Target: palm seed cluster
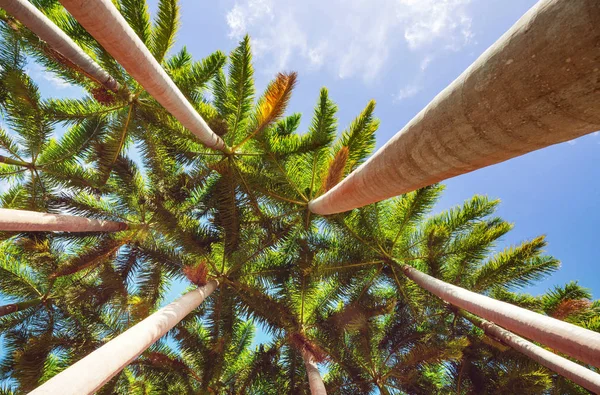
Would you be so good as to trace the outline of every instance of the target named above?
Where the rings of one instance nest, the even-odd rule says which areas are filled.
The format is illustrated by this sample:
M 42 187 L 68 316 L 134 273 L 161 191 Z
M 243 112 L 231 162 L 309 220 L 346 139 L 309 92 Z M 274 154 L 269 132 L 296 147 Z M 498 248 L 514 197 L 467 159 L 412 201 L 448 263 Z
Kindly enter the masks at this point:
M 403 267 L 412 266 L 446 282 L 597 331 L 600 327 L 600 302 L 591 300 L 591 292 L 572 282 L 534 297 L 521 290 L 557 270 L 560 262 L 544 253 L 544 236 L 498 251 L 497 244 L 513 225 L 494 215 L 499 201 L 476 195 L 462 205 L 436 215 L 431 212 L 444 187 L 436 185 L 346 213 L 323 217 L 311 214 L 307 203 L 332 188 L 373 153 L 378 125 L 372 100 L 345 129 L 337 128 L 336 105 L 324 88 L 318 94 L 308 130 L 300 130 L 301 114 L 286 111 L 297 77 L 295 73 L 278 73 L 262 94 L 255 91 L 249 37 L 244 38 L 228 57 L 219 51 L 197 61 L 185 48 L 171 52 L 178 26 L 178 8 L 176 0 L 159 0 L 155 19 L 150 18 L 145 0 L 118 0 L 118 9 L 192 105 L 231 149 L 225 153 L 205 148 L 132 79 L 55 0 L 35 0 L 36 5 L 121 84 L 117 93 L 105 89 L 1 9 L 0 61 L 0 153 L 1 207 L 115 220 L 130 224 L 129 229 L 115 233 L 1 233 L 0 258 L 0 376 L 3 394 L 27 393 L 169 302 L 165 297 L 173 283 L 192 289 L 216 278 L 220 286 L 203 304 L 102 388 L 99 394 L 309 394 L 304 361 L 308 356 L 318 363 L 329 394 L 584 394 L 588 392 L 483 333 L 481 320 L 434 297 L 403 276 Z M 88 94 L 80 99 L 44 99 L 26 67 L 35 61 L 64 82 L 83 88 Z M 263 344 L 254 340 L 258 326 L 262 334 Z

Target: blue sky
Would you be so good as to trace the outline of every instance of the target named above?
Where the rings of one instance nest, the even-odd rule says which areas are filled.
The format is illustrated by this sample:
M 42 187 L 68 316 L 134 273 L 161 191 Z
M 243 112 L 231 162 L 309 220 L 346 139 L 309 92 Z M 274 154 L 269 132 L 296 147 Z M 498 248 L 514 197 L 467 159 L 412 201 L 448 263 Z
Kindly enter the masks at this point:
M 376 141 L 379 147 L 388 140 L 522 16 L 536 1 L 530 0 L 246 0 L 210 2 L 181 0 L 182 19 L 177 48 L 185 44 L 197 59 L 217 49 L 229 52 L 246 31 L 252 36 L 257 84 L 260 91 L 277 71 L 299 71 L 299 82 L 289 109 L 304 114 L 303 127 L 307 127 L 320 87 L 327 86 L 332 97 L 339 105 L 340 130 L 345 128 L 371 98 L 377 101 L 376 115 L 382 120 Z M 499 214 L 516 225 L 504 240 L 506 246 L 542 234 L 547 234 L 549 244 L 546 251 L 563 261 L 559 273 L 527 291 L 538 294 L 554 285 L 576 280 L 593 290 L 595 297 L 600 297 L 600 277 L 597 269 L 600 256 L 600 243 L 597 239 L 599 226 L 600 170 L 597 163 L 600 152 L 600 136 L 593 134 L 446 181 L 447 189 L 436 210 L 441 210 L 460 203 L 474 194 L 482 194 L 501 199 Z
M 252 37 L 258 92 L 262 90 L 277 71 L 299 71 L 299 82 L 288 110 L 304 113 L 303 128 L 307 127 L 320 87 L 327 86 L 339 107 L 340 130 L 346 127 L 371 98 L 377 101 L 376 115 L 382 120 L 376 143 L 381 146 L 466 68 L 534 4 L 534 0 L 232 0 L 214 2 L 191 0 L 181 0 L 181 27 L 174 51 L 185 45 L 197 60 L 216 50 L 228 53 L 247 31 Z M 592 134 L 573 141 L 555 146 L 447 181 L 447 189 L 435 211 L 439 211 L 460 203 L 477 193 L 502 200 L 498 214 L 516 225 L 505 238 L 503 247 L 543 234 L 549 238 L 547 252 L 562 261 L 562 267 L 558 273 L 526 291 L 539 295 L 553 285 L 576 280 L 593 291 L 595 298 L 600 297 L 600 276 L 597 269 L 600 256 L 599 226 L 600 168 L 597 164 L 600 151 L 600 135 Z M 30 73 L 46 96 L 81 96 L 83 91 L 64 84 L 32 63 Z M 178 283 L 166 298 L 169 302 L 180 294 L 185 286 Z M 257 341 L 266 337 L 260 330 Z M 150 0 L 153 12 L 156 1 Z M 0 183 L 0 192 L 7 187 Z
M 230 52 L 247 31 L 251 36 L 255 58 L 255 73 L 258 91 L 262 90 L 277 71 L 299 71 L 299 82 L 288 110 L 304 114 L 302 128 L 307 127 L 320 87 L 327 86 L 339 107 L 340 130 L 346 127 L 371 98 L 377 101 L 376 115 L 382 120 L 376 143 L 381 146 L 466 68 L 534 4 L 534 0 L 231 0 L 215 2 L 181 0 L 181 27 L 174 51 L 185 45 L 197 60 L 216 50 Z M 516 224 L 515 228 L 504 240 L 504 246 L 543 234 L 548 236 L 548 252 L 562 261 L 562 268 L 558 273 L 528 291 L 538 295 L 553 285 L 575 280 L 594 291 L 595 297 L 600 297 L 600 278 L 596 269 L 600 255 L 600 242 L 596 241 L 599 222 L 600 170 L 596 165 L 600 147 L 600 136 L 596 133 L 446 181 L 447 189 L 435 211 L 449 208 L 478 193 L 502 200 L 498 215 Z M 83 91 L 64 84 L 32 63 L 29 70 L 45 96 L 81 96 Z M 151 11 L 155 11 L 156 1 L 150 0 Z M 173 297 L 182 290 L 175 287 Z

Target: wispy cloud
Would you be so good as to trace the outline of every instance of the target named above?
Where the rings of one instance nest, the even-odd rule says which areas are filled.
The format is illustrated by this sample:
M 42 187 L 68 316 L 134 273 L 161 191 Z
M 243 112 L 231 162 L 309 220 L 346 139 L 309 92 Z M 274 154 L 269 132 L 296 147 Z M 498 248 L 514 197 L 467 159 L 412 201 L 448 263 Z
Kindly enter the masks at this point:
M 339 78 L 359 77 L 367 81 L 375 80 L 390 59 L 392 53 L 401 55 L 410 51 L 426 51 L 431 54 L 424 58 L 420 65 L 421 71 L 425 70 L 438 51 L 457 50 L 470 43 L 473 36 L 469 11 L 470 0 L 380 0 L 375 3 L 370 0 L 307 0 L 300 2 L 292 0 L 238 0 L 225 15 L 231 38 L 238 39 L 245 33 L 251 33 L 256 57 L 266 65 L 276 68 L 312 69 L 327 68 Z
M 423 88 L 421 85 L 411 84 L 410 84 L 406 86 L 400 89 L 400 90 L 397 94 L 393 95 L 393 102 L 397 102 L 413 97 L 419 93 Z
M 52 87 L 59 89 L 64 89 L 74 86 L 70 84 L 54 74 L 46 70 L 40 65 L 36 63 L 32 63 L 30 69 L 26 70 L 27 74 L 33 77 L 33 79 L 42 79 L 46 81 L 52 85 Z

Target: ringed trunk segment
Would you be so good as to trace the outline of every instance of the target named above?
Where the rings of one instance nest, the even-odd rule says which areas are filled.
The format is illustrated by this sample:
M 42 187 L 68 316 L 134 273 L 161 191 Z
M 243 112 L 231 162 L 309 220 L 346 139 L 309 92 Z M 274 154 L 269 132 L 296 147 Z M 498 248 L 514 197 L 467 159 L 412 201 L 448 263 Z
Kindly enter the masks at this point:
M 126 223 L 59 214 L 54 214 L 31 211 L 0 208 L 0 231 L 22 232 L 43 231 L 74 232 L 116 232 L 126 230 L 130 227 Z
M 327 215 L 346 211 L 418 189 L 440 181 L 488 166 L 558 143 L 565 142 L 600 129 L 600 53 L 597 46 L 600 41 L 600 3 L 596 0 L 542 0 L 530 10 L 508 31 L 451 84 L 439 94 L 399 132 L 370 158 L 335 187 L 309 204 L 312 213 Z
M 476 293 L 445 282 L 421 272 L 409 266 L 405 265 L 401 267 L 406 276 L 423 288 L 447 302 L 523 336 L 595 367 L 600 367 L 600 334 L 569 323 L 536 313 L 529 310 Z
M 107 88 L 115 92 L 119 91 L 119 84 L 114 78 L 103 69 L 89 56 L 64 32 L 60 29 L 48 18 L 39 10 L 27 0 L 0 0 L 0 6 L 24 25 L 52 48 L 78 67 L 86 74 Z
M 493 323 L 462 313 L 464 317 L 475 325 L 483 329 L 486 334 L 498 340 L 504 344 L 521 353 L 551 370 L 594 393 L 600 393 L 600 374 L 597 373 L 567 359 L 553 353 L 508 331 Z
M 302 350 L 301 353 L 306 368 L 311 395 L 327 395 L 326 389 L 321 376 L 316 362 L 313 356 L 310 352 L 306 350 Z
M 77 20 L 123 67 L 151 95 L 185 127 L 198 137 L 200 141 L 208 147 L 223 151 L 228 150 L 221 138 L 212 131 L 208 125 L 188 101 L 119 12 L 110 0 L 59 0 L 63 5 Z
M 35 395 L 48 394 L 78 395 L 94 393 L 184 318 L 188 314 L 197 307 L 219 286 L 217 280 L 211 280 L 206 285 L 189 292 L 180 298 L 156 312 L 63 371 L 30 393 Z
M 310 391 L 311 395 L 327 395 L 321 374 L 318 367 L 314 357 L 310 352 L 306 350 L 302 350 L 301 354 L 304 361 L 304 366 L 306 366 L 306 374 L 308 377 L 308 386 L 310 387 Z

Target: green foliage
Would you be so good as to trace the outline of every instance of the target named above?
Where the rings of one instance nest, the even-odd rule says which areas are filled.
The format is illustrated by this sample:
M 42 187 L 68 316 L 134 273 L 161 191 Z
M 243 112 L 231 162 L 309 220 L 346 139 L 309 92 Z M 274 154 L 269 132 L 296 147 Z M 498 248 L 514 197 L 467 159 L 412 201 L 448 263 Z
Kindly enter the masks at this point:
M 228 145 L 227 153 L 206 149 L 132 79 L 55 0 L 33 2 L 120 83 L 120 91 L 109 93 L 68 63 L 0 9 L 0 109 L 8 127 L 0 130 L 0 180 L 8 185 L 0 194 L 0 207 L 69 214 L 128 223 L 128 230 L 110 234 L 0 232 L 0 331 L 4 337 L 0 379 L 10 382 L 0 393 L 24 393 L 42 383 L 160 308 L 174 285 L 194 287 L 215 278 L 220 284 L 210 297 L 101 389 L 100 394 L 176 394 L 308 394 L 304 357 L 320 362 L 329 394 L 579 393 L 583 390 L 488 336 L 460 311 L 438 300 L 404 277 L 402 269 L 410 265 L 446 282 L 600 332 L 600 303 L 575 282 L 558 287 L 539 297 L 520 292 L 558 269 L 559 261 L 544 254 L 545 238 L 538 237 L 499 251 L 499 243 L 513 225 L 493 215 L 500 202 L 478 195 L 442 213 L 432 213 L 444 187 L 436 184 L 392 199 L 335 216 L 319 217 L 308 211 L 308 202 L 329 190 L 369 157 L 375 146 L 375 102 L 371 100 L 351 123 L 339 132 L 336 115 L 338 109 L 326 88 L 321 89 L 307 130 L 300 130 L 301 114 L 287 112 L 297 74 L 279 73 L 256 100 L 250 40 L 246 36 L 228 57 L 218 51 L 197 62 L 185 47 L 172 54 L 180 10 L 177 0 L 160 0 L 153 21 L 144 0 L 121 0 L 114 4 L 199 114 Z M 78 99 L 42 99 L 35 81 L 25 72 L 27 55 L 66 82 L 77 85 L 90 94 Z M 271 337 L 265 344 L 255 344 L 257 325 Z

